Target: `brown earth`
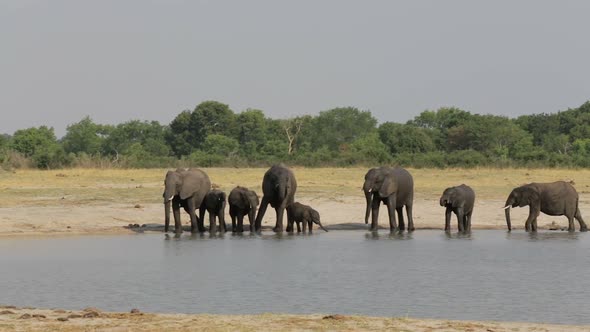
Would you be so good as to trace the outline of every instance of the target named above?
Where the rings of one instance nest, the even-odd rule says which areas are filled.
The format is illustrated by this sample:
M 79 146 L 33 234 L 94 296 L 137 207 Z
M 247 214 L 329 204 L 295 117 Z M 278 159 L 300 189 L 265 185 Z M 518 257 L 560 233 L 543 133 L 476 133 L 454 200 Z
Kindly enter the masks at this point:
M 90 308 L 80 311 L 22 308 L 17 308 L 10 306 L 0 306 L 0 331 L 57 331 L 62 332 L 85 331 L 103 331 L 108 332 L 131 331 L 327 331 L 379 331 L 452 332 L 456 331 L 481 332 L 524 332 L 537 331 L 548 332 L 569 331 L 573 332 L 590 331 L 590 327 L 531 323 L 462 321 L 400 318 L 368 317 L 341 315 L 302 315 L 268 314 L 253 315 L 163 314 L 143 313 L 137 309 L 130 313 L 103 312 L 95 308 Z

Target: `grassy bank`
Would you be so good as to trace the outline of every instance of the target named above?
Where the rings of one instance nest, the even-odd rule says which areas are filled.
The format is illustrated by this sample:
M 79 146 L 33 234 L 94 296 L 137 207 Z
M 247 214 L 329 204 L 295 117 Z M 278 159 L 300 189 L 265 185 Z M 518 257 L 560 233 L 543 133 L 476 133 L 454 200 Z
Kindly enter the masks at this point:
M 88 204 L 95 205 L 115 203 L 131 204 L 160 203 L 166 169 L 140 169 L 136 170 L 104 169 L 65 169 L 52 171 L 32 170 L 20 170 L 13 172 L 0 172 L 0 200 L 2 207 L 21 206 L 51 206 L 67 204 Z M 579 193 L 590 192 L 590 170 L 558 169 L 501 169 L 482 168 L 478 169 L 410 169 L 415 181 L 415 189 L 416 197 L 437 197 L 445 187 L 462 183 L 468 184 L 476 190 L 478 198 L 489 199 L 505 198 L 513 187 L 530 182 L 546 182 L 558 180 L 573 180 Z M 362 196 L 360 192 L 366 168 L 294 168 L 298 183 L 298 193 L 330 199 L 342 196 Z M 265 168 L 210 168 L 205 170 L 213 183 L 228 192 L 237 185 L 247 186 L 260 193 L 260 186 Z

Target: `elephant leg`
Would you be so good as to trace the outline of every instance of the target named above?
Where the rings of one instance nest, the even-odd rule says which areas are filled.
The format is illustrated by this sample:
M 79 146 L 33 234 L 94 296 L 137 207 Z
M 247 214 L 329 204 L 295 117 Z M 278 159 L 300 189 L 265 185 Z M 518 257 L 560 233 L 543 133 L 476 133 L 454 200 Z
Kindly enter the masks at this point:
M 300 224 L 302 224 L 303 232 L 305 233 L 307 230 L 307 221 L 305 220 L 301 222 L 297 222 L 297 232 L 299 233 L 301 232 L 301 228 Z
M 237 223 L 235 231 L 236 232 L 242 233 L 243 231 L 243 214 L 241 213 L 237 213 L 236 217 Z M 250 227 L 250 231 L 253 232 L 254 228 L 253 224 L 251 224 Z
M 196 208 L 194 200 L 190 197 L 187 201 L 187 205 L 186 208 L 188 211 L 190 217 L 191 223 L 191 232 L 195 234 L 197 225 L 198 222 L 196 214 Z
M 576 208 L 575 216 L 574 217 L 578 222 L 580 226 L 580 230 L 581 232 L 585 232 L 588 230 L 587 226 L 584 221 L 578 208 Z
M 450 223 L 452 210 L 450 207 L 446 207 L 445 214 L 445 226 L 444 230 L 447 232 L 449 232 L 451 231 L 451 227 Z
M 220 227 L 220 231 L 224 233 L 227 232 L 227 228 L 225 222 L 225 217 L 223 211 L 219 211 L 218 217 L 219 219 Z
M 411 201 L 408 203 L 406 203 L 406 210 L 408 222 L 408 230 L 409 232 L 413 232 L 415 229 L 413 221 L 413 202 Z
M 260 232 L 262 220 L 267 209 L 269 202 L 268 198 L 264 197 L 263 196 L 255 221 L 255 225 L 254 229 L 256 232 Z
M 568 220 L 568 232 L 575 232 L 574 216 L 567 216 Z
M 286 232 L 290 232 L 289 233 L 293 232 L 293 225 L 295 221 L 294 220 L 292 215 L 287 211 L 287 223 Z M 297 221 L 297 227 L 299 231 L 299 224 Z
M 279 233 L 283 232 L 283 216 L 285 208 L 283 203 L 280 206 L 276 208 L 276 216 L 277 220 L 274 228 L 273 231 Z
M 206 230 L 204 226 L 204 219 L 206 210 L 204 206 L 201 206 L 199 210 L 198 227 L 198 231 L 202 233 L 204 233 Z
M 464 216 L 464 228 L 465 232 L 470 232 L 471 230 L 471 213 L 469 214 Z
M 457 221 L 458 225 L 458 231 L 462 233 L 463 231 L 464 233 L 464 212 L 462 208 L 458 208 L 456 212 Z
M 403 214 L 403 207 L 398 207 L 400 208 L 396 208 L 396 212 L 397 212 L 399 228 L 400 230 L 404 230 L 405 228 L 405 226 Z
M 536 219 L 540 212 L 540 211 L 536 209 L 531 206 L 529 215 L 525 223 L 525 229 L 527 232 L 531 231 L 532 227 L 532 221 Z
M 179 234 L 182 233 L 182 228 L 180 212 L 180 205 L 178 201 L 173 201 L 172 203 L 173 215 L 175 227 L 175 233 Z
M 378 231 L 379 208 L 381 202 L 379 198 L 377 197 L 373 197 L 372 204 L 372 208 L 371 215 L 372 221 L 370 229 L 372 231 Z
M 395 214 L 395 208 L 396 196 L 397 195 L 393 194 L 392 195 L 388 197 L 386 205 L 387 207 L 389 219 L 390 227 L 390 232 L 395 232 L 398 228 L 396 223 Z M 401 223 L 400 226 L 399 230 L 402 231 L 405 230 L 401 228 Z
M 214 213 L 209 212 L 209 233 L 211 233 L 212 234 L 216 232 L 216 218 Z
M 237 227 L 236 222 L 236 216 L 237 215 L 233 214 L 229 217 L 231 217 L 232 223 L 232 232 L 236 232 L 237 230 L 236 225 Z

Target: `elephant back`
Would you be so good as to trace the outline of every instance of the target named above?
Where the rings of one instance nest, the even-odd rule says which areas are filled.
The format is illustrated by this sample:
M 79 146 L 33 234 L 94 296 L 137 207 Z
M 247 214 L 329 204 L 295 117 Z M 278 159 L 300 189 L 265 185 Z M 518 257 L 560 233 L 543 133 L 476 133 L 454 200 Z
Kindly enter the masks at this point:
M 202 193 L 202 198 L 211 188 L 211 183 L 208 175 L 204 172 L 198 169 L 190 169 L 182 173 L 183 178 L 180 193 L 180 199 L 186 199 L 198 193 Z

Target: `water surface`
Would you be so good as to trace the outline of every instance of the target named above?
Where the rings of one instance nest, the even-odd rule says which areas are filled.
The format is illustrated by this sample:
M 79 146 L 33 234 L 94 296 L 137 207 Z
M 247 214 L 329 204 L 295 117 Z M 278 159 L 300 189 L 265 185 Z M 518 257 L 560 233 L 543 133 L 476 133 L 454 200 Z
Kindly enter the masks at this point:
M 386 231 L 376 234 L 359 231 L 335 231 L 306 235 L 285 235 L 239 236 L 227 234 L 221 237 L 183 234 L 180 238 L 158 234 L 142 234 L 126 236 L 92 236 L 34 239 L 0 239 L 0 303 L 25 306 L 77 309 L 93 306 L 106 310 L 125 311 L 138 307 L 141 311 L 232 314 L 277 313 L 326 313 L 459 319 L 547 322 L 590 325 L 590 280 L 589 234 L 560 232 L 532 235 L 518 232 L 490 231 L 475 231 L 471 236 L 447 235 L 440 231 L 419 230 L 410 235 L 389 235 Z

